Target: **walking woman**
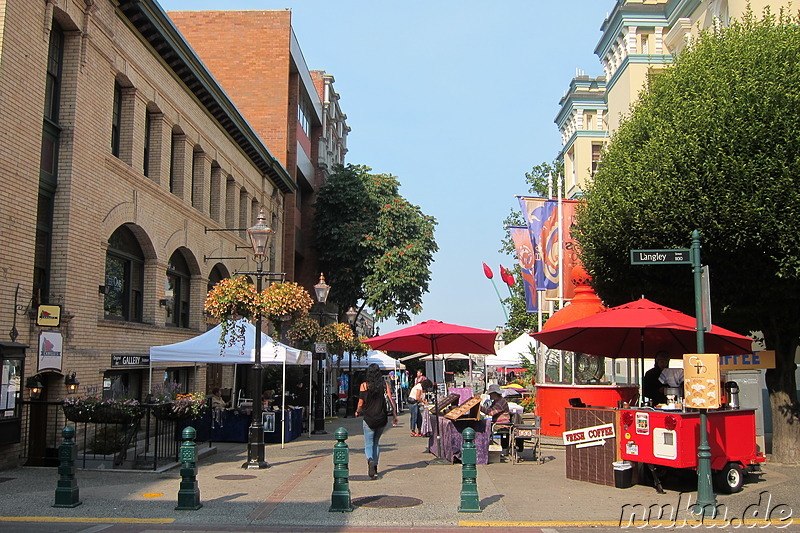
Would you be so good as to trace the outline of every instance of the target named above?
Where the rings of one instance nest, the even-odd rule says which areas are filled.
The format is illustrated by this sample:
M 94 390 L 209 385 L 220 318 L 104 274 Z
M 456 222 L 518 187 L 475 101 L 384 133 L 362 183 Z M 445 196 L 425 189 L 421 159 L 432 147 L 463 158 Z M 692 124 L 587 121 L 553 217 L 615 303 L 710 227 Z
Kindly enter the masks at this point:
M 384 379 L 379 366 L 374 363 L 369 365 L 366 371 L 365 381 L 361 384 L 359 398 L 356 411 L 356 416 L 363 416 L 363 426 L 365 445 L 365 453 L 368 465 L 368 474 L 371 479 L 377 478 L 379 455 L 379 444 L 380 438 L 386 428 L 388 416 L 384 396 L 388 397 L 392 407 L 393 425 L 398 424 L 397 410 L 390 386 Z
M 422 381 L 414 385 L 410 392 L 407 401 L 410 413 L 410 428 L 412 437 L 421 437 L 422 416 L 421 411 L 423 404 L 427 403 L 425 400 L 425 394 L 434 388 L 432 382 L 426 378 Z

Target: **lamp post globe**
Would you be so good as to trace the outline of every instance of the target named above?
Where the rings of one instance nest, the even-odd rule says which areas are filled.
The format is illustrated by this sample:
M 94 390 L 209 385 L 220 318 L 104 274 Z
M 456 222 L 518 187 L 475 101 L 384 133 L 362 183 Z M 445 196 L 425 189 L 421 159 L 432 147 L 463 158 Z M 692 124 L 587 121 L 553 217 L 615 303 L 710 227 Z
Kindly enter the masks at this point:
M 254 392 L 252 410 L 252 418 L 248 436 L 248 451 L 247 460 L 241 467 L 248 469 L 262 469 L 271 466 L 265 461 L 264 432 L 262 416 L 262 406 L 263 370 L 261 362 L 261 348 L 262 316 L 258 311 L 255 316 L 254 363 L 251 370 L 251 388 Z M 266 218 L 262 208 L 257 218 L 257 223 L 246 230 L 253 248 L 254 258 L 257 265 L 256 278 L 256 290 L 259 294 L 262 289 L 263 265 L 267 252 L 269 243 L 273 230 L 265 222 Z

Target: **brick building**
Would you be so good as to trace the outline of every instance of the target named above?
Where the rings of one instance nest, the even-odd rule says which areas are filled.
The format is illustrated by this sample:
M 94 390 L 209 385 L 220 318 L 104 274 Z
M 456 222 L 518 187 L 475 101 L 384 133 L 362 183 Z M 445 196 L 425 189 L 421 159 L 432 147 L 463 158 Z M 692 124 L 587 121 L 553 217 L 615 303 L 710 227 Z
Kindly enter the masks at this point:
M 326 72 L 308 69 L 292 27 L 292 14 L 291 10 L 271 11 L 250 10 L 246 11 L 185 11 L 168 13 L 171 19 L 265 143 L 269 149 L 287 170 L 297 186 L 296 191 L 287 197 L 283 223 L 283 269 L 290 277 L 309 289 L 319 280 L 316 257 L 312 249 L 314 205 L 317 191 L 334 165 L 344 163 L 347 133 L 346 118 L 339 107 L 339 96 L 333 88 L 334 78 Z
M 0 120 L 3 124 L 0 156 L 3 208 L 0 224 L 0 330 L 5 341 L 0 342 L 0 468 L 26 458 L 25 428 L 45 427 L 44 412 L 30 413 L 25 379 L 36 375 L 44 386 L 43 400 L 58 401 L 66 396 L 65 375 L 75 373 L 81 384 L 80 391 L 142 398 L 148 387 L 148 369 L 131 356 L 147 355 L 150 346 L 179 342 L 206 330 L 203 304 L 208 286 L 238 270 L 254 270 L 251 254 L 236 248 L 249 245 L 243 232 L 205 232 L 206 228 L 244 228 L 251 225 L 262 208 L 277 231 L 264 269 L 277 270 L 294 260 L 295 222 L 300 204 L 295 204 L 296 180 L 296 161 L 287 159 L 288 148 L 273 153 L 269 145 L 286 133 L 262 131 L 251 126 L 154 0 L 6 0 L 0 4 Z M 206 369 L 177 365 L 158 369 L 158 377 L 180 382 L 185 390 L 205 390 Z M 60 306 L 61 326 L 37 325 L 41 303 Z M 37 357 L 38 345 L 47 344 L 46 358 Z M 221 375 L 209 377 L 209 384 L 220 382 Z

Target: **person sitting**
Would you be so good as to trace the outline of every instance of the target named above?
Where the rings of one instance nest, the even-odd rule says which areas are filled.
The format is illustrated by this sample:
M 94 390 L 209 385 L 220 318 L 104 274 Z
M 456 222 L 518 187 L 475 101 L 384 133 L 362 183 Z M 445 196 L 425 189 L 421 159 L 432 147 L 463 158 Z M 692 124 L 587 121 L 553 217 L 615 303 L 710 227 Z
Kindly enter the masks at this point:
M 222 398 L 221 389 L 218 387 L 214 387 L 211 392 L 210 400 L 213 417 L 213 423 L 222 428 L 222 413 L 229 404 Z
M 507 402 L 503 396 L 502 388 L 496 384 L 490 384 L 487 390 L 489 397 L 481 406 L 480 410 L 492 419 L 492 424 L 510 424 L 511 422 L 509 407 Z

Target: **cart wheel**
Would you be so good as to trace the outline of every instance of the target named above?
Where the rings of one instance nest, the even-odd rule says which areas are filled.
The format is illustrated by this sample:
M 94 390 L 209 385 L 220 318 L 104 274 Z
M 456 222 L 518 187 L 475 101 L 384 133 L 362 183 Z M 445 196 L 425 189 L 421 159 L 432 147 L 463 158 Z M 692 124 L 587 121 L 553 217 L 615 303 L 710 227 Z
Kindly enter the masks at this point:
M 736 493 L 741 491 L 744 484 L 745 472 L 743 467 L 738 463 L 730 462 L 724 468 L 715 474 L 715 480 L 718 487 L 722 492 L 730 494 Z

